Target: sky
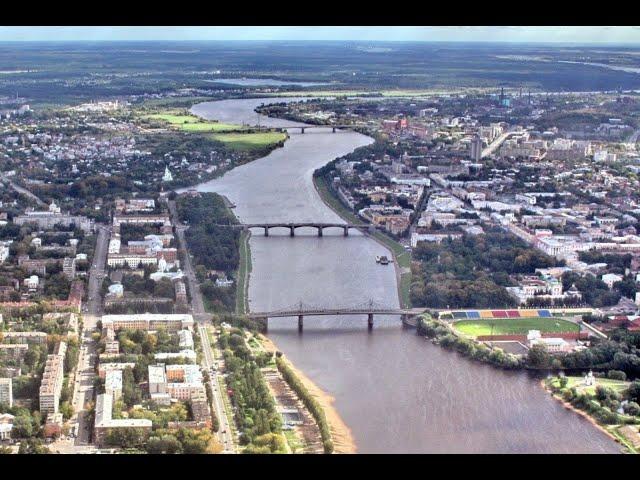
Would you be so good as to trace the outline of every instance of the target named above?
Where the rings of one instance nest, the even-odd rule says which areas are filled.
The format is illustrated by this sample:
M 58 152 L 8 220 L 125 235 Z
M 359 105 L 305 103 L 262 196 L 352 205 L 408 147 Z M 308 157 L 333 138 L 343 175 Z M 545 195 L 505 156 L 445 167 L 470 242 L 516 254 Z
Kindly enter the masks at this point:
M 508 26 L 435 26 L 429 27 L 353 26 L 335 27 L 309 26 L 297 27 L 257 26 L 217 27 L 193 26 L 189 27 L 117 26 L 90 26 L 0 27 L 0 41 L 106 41 L 155 41 L 258 40 L 340 40 L 363 41 L 399 41 L 530 42 L 553 43 L 557 42 L 613 44 L 640 44 L 640 27 L 612 27 L 600 26 L 596 27 Z

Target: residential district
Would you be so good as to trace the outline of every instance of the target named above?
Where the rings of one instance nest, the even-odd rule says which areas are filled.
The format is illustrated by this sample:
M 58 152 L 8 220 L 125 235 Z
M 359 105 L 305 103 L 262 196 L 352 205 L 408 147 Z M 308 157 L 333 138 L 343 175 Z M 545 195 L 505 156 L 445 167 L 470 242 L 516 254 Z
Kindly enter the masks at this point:
M 289 133 L 270 129 L 271 140 L 254 150 L 205 137 L 201 132 L 243 131 L 235 135 L 266 135 L 247 128 L 205 121 L 182 109 L 148 106 L 147 98 L 133 97 L 96 101 L 52 111 L 36 112 L 24 101 L 0 119 L 0 312 L 0 440 L 7 451 L 78 453 L 124 451 L 155 453 L 333 452 L 331 433 L 319 406 L 295 377 L 282 354 L 271 349 L 257 326 L 244 316 L 245 278 L 241 248 L 248 232 L 224 233 L 217 223 L 237 224 L 227 200 L 213 194 L 174 191 L 210 179 L 281 146 Z M 403 308 L 419 309 L 418 333 L 481 361 L 504 367 L 554 370 L 594 369 L 583 378 L 559 376 L 549 388 L 579 409 L 595 398 L 590 414 L 616 429 L 611 431 L 634 452 L 640 445 L 640 394 L 638 352 L 640 345 L 640 205 L 639 98 L 636 94 L 596 93 L 552 95 L 513 90 L 484 93 L 439 94 L 426 97 L 366 99 L 344 96 L 259 106 L 259 113 L 366 133 L 376 141 L 318 169 L 313 176 L 318 193 L 348 222 L 378 227 L 373 236 L 393 251 L 392 259 L 378 259 L 379 267 L 396 269 Z M 226 256 L 209 247 L 228 245 Z

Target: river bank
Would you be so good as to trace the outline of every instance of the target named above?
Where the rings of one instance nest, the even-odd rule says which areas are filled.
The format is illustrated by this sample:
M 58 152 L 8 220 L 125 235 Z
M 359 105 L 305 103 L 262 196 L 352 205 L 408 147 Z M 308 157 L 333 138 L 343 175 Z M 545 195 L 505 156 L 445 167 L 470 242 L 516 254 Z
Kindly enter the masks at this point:
M 545 393 L 526 372 L 491 368 L 435 345 L 399 326 L 397 317 L 377 316 L 374 329 L 368 333 L 365 318 L 355 316 L 309 318 L 301 335 L 289 319 L 270 319 L 269 339 L 303 375 L 327 392 L 324 407 L 332 406 L 347 426 L 358 452 L 365 453 L 620 453 L 617 444 L 585 422 L 579 422 Z M 288 232 L 275 232 L 267 238 L 257 234 L 251 237 L 252 270 L 249 291 L 251 309 L 268 311 L 282 309 L 300 302 L 310 305 L 357 305 L 372 299 L 397 309 L 398 298 L 396 273 L 375 263 L 376 255 L 389 255 L 388 249 L 367 235 L 342 236 L 342 232 L 329 232 L 319 239 L 313 230 L 289 237 Z M 227 196 L 237 205 L 235 211 L 243 223 L 274 222 L 341 222 L 341 217 L 320 197 L 313 183 L 313 172 L 329 162 L 373 141 L 370 137 L 347 131 L 336 134 L 318 128 L 303 135 L 292 133 L 284 146 L 265 157 L 227 172 L 223 178 L 198 185 L 198 192 L 214 191 Z M 255 108 L 269 100 L 264 98 L 203 103 L 191 110 L 220 122 L 300 126 L 291 122 L 256 116 Z
M 285 359 L 287 363 L 314 398 L 318 401 L 324 411 L 329 424 L 335 453 L 357 453 L 357 447 L 351 431 L 338 413 L 334 406 L 335 399 L 319 387 L 288 359 Z M 259 338 L 266 351 L 275 353 L 279 350 L 273 341 L 264 335 L 260 335 Z
M 623 425 L 613 425 L 605 426 L 586 411 L 574 405 L 570 402 L 564 399 L 561 393 L 562 390 L 559 391 L 553 388 L 549 379 L 540 381 L 540 386 L 547 392 L 566 409 L 578 415 L 584 419 L 597 429 L 609 437 L 617 443 L 621 445 L 625 453 L 638 454 L 638 452 L 628 441 L 623 434 L 616 430 Z

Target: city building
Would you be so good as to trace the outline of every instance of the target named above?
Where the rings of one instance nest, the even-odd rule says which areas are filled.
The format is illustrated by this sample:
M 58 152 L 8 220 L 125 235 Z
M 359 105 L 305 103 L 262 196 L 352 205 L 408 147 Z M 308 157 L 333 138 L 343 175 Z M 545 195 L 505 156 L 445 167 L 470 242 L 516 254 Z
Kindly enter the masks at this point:
M 3 405 L 8 406 L 9 408 L 13 407 L 13 397 L 12 378 L 0 378 L 0 404 Z
M 96 446 L 100 448 L 105 446 L 110 432 L 115 429 L 133 429 L 142 430 L 147 435 L 151 434 L 152 424 L 151 420 L 143 419 L 113 419 L 113 404 L 114 400 L 111 394 L 106 393 L 98 395 L 95 408 L 94 437 Z
M 62 390 L 64 375 L 64 360 L 66 352 L 66 342 L 60 342 L 57 346 L 54 354 L 48 355 L 39 391 L 39 398 L 40 412 L 44 414 L 53 413 L 58 413 L 60 395 Z
M 152 330 L 165 329 L 171 331 L 175 331 L 192 328 L 194 323 L 192 315 L 188 314 L 154 314 L 147 313 L 143 314 L 106 315 L 102 317 L 102 323 L 103 327 L 110 327 L 117 331 L 121 329 L 131 329 Z
M 123 370 L 117 370 L 113 369 L 106 372 L 105 381 L 105 393 L 110 394 L 113 396 L 114 401 L 117 401 L 122 395 L 123 374 Z

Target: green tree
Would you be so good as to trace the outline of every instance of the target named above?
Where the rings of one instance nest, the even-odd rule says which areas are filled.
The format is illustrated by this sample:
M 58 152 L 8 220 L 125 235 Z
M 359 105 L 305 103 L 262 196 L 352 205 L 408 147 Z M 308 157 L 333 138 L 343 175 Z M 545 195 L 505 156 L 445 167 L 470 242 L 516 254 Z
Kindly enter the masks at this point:
M 548 366 L 551 361 L 551 357 L 548 353 L 545 345 L 541 344 L 537 344 L 532 346 L 529 350 L 527 357 L 528 362 L 531 366 L 539 368 L 543 368 Z

